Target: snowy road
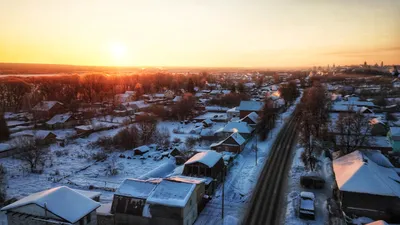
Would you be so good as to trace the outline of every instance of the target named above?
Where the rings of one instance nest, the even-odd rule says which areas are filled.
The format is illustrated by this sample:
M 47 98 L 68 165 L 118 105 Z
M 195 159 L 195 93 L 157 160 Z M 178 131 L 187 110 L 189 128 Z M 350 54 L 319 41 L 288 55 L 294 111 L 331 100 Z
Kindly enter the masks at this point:
M 225 187 L 224 222 L 222 220 L 222 186 L 220 185 L 215 194 L 213 199 L 208 203 L 199 216 L 195 223 L 197 225 L 216 224 L 227 224 L 232 225 L 239 224 L 247 208 L 252 195 L 252 192 L 258 180 L 258 178 L 269 154 L 271 144 L 274 142 L 277 135 L 281 129 L 283 124 L 290 116 L 296 106 L 292 106 L 286 112 L 281 115 L 281 119 L 278 120 L 276 126 L 271 133 L 270 137 L 266 140 L 262 142 L 258 141 L 258 154 L 257 167 L 255 164 L 255 151 L 251 148 L 255 142 L 254 138 L 247 143 L 245 148 L 242 152 L 234 161 L 234 165 L 230 168 L 226 177 Z

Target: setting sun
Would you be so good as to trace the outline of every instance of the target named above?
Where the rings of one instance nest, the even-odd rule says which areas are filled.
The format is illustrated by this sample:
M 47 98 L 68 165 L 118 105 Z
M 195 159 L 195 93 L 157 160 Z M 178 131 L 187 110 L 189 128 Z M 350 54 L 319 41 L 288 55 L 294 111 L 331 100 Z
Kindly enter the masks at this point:
M 116 62 L 114 63 L 122 63 L 122 62 L 124 59 L 126 52 L 126 46 L 120 43 L 114 43 L 110 45 L 110 51 L 112 59 Z

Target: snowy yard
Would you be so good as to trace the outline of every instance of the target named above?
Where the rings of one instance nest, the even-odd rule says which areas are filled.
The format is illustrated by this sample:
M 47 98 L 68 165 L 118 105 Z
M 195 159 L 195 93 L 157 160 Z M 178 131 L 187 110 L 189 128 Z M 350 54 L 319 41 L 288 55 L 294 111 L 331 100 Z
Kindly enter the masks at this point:
M 158 161 L 154 160 L 153 157 L 165 155 L 165 152 L 152 150 L 142 156 L 133 156 L 133 150 L 123 151 L 118 151 L 109 154 L 107 160 L 96 162 L 91 155 L 103 151 L 99 148 L 90 145 L 101 137 L 108 136 L 113 136 L 125 127 L 120 127 L 113 129 L 93 133 L 87 137 L 68 141 L 65 147 L 62 147 L 57 144 L 52 144 L 49 148 L 51 153 L 42 174 L 33 174 L 28 172 L 28 167 L 21 161 L 12 157 L 0 159 L 0 163 L 4 165 L 7 169 L 7 198 L 20 198 L 36 192 L 62 185 L 66 185 L 73 188 L 84 189 L 88 189 L 90 185 L 102 193 L 101 202 L 109 202 L 112 200 L 113 190 L 119 186 L 121 182 L 127 178 L 138 178 L 146 176 L 159 176 L 164 177 L 173 172 L 176 166 L 173 158 L 164 157 Z M 199 137 L 199 135 L 192 132 L 196 127 L 196 123 L 182 124 L 176 121 L 162 121 L 158 123 L 158 128 L 165 127 L 170 131 L 171 141 L 175 138 L 179 138 L 183 144 L 188 137 Z M 65 137 L 76 133 L 73 129 L 66 129 L 62 130 L 50 130 L 58 136 Z M 118 168 L 118 174 L 111 176 L 109 170 L 109 165 Z M 32 129 L 13 134 L 14 137 L 28 133 L 33 133 Z M 216 129 L 223 127 L 226 123 L 214 123 L 212 127 Z M 196 146 L 196 148 L 204 148 L 204 146 Z M 122 154 L 126 158 L 119 158 Z M 122 117 L 116 120 L 123 121 Z
M 296 225 L 300 224 L 309 225 L 316 225 L 329 224 L 329 215 L 327 209 L 327 199 L 331 197 L 332 192 L 331 185 L 333 181 L 333 174 L 331 166 L 331 162 L 329 158 L 320 157 L 321 170 L 317 171 L 318 175 L 324 178 L 326 182 L 324 189 L 308 189 L 301 187 L 300 182 L 300 176 L 307 174 L 306 168 L 300 158 L 301 154 L 305 149 L 298 147 L 295 152 L 291 169 L 288 182 L 288 186 L 287 193 L 288 193 L 286 210 L 285 223 L 283 224 L 292 225 Z M 300 193 L 301 191 L 313 192 L 315 196 L 315 212 L 316 220 L 304 220 L 299 218 L 298 210 Z

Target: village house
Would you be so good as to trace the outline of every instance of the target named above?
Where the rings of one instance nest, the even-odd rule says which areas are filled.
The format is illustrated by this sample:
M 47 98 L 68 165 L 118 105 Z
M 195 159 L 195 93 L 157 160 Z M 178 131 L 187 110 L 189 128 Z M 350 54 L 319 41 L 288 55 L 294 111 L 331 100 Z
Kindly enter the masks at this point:
M 235 107 L 230 109 L 229 109 L 226 111 L 228 120 L 230 121 L 231 120 L 234 118 L 239 118 L 240 116 L 240 112 L 239 107 Z
M 111 212 L 114 216 L 114 223 L 112 224 L 118 225 L 141 224 L 149 224 L 149 218 L 143 216 L 143 212 L 145 205 L 146 201 L 150 194 L 161 181 L 161 179 L 137 180 L 139 179 L 125 179 L 122 183 L 118 188 L 115 193 L 113 199 L 111 208 Z
M 203 128 L 200 133 L 200 139 L 203 141 L 215 141 L 219 138 L 215 135 L 215 130 L 214 130 L 211 128 Z
M 87 135 L 93 132 L 94 130 L 92 125 L 79 125 L 81 126 L 77 126 L 74 128 L 77 133 L 77 135 Z
M 135 101 L 123 103 L 123 105 L 132 109 L 134 113 L 142 111 L 150 107 L 151 105 L 152 104 L 147 104 L 145 101 L 141 100 L 139 101 Z
M 126 116 L 133 115 L 137 110 L 137 109 L 136 105 L 128 106 L 130 105 L 124 104 L 120 104 L 116 106 L 113 111 L 113 115 L 118 116 Z
M 71 114 L 73 113 L 66 113 L 64 114 L 58 114 L 54 116 L 49 120 L 45 123 L 47 128 L 52 129 L 61 129 L 74 127 L 78 122 L 78 120 Z
M 129 102 L 134 101 L 136 97 L 135 96 L 135 91 L 126 91 L 125 93 L 121 94 L 116 94 L 114 97 L 114 99 L 115 103 L 119 104 Z
M 373 118 L 369 121 L 371 128 L 371 135 L 376 136 L 386 136 L 388 132 L 387 126 L 382 122 L 380 118 Z
M 43 119 L 50 118 L 57 114 L 63 113 L 64 111 L 64 106 L 61 102 L 55 101 L 42 101 L 36 105 L 32 110 L 33 113 L 35 117 L 39 119 Z
M 245 122 L 250 126 L 254 128 L 258 122 L 259 118 L 258 114 L 254 112 L 252 112 L 240 120 L 243 122 Z
M 365 216 L 374 219 L 383 219 L 389 222 L 400 222 L 400 178 L 387 158 L 378 151 L 356 151 L 349 154 L 333 160 L 333 168 L 336 180 L 338 190 L 337 195 L 342 204 L 342 208 L 347 215 Z
M 40 144 L 44 145 L 51 144 L 56 142 L 57 135 L 50 131 L 42 130 L 35 130 L 33 131 L 24 133 L 20 136 L 24 136 L 36 139 L 39 143 Z
M 175 175 L 177 176 L 172 176 L 164 179 L 176 182 L 180 182 L 194 184 L 196 185 L 195 190 L 197 202 L 197 212 L 201 212 L 207 202 L 207 200 L 204 196 L 208 194 L 207 190 L 206 189 L 206 185 L 209 186 L 209 185 L 212 181 L 212 179 L 210 178 L 206 178 L 192 177 L 180 175 Z
M 201 152 L 200 152 L 195 155 L 188 160 L 184 165 L 184 167 L 182 175 L 196 177 L 200 177 L 208 179 L 210 178 L 213 180 L 207 185 L 206 183 L 206 190 L 208 190 L 208 193 L 212 193 L 215 190 L 225 173 L 224 169 L 225 165 L 221 154 L 215 151 L 211 150 L 206 150 Z
M 142 145 L 144 146 L 140 146 L 134 149 L 133 148 L 134 155 L 142 155 L 150 151 L 150 148 L 146 145 Z
M 1 210 L 6 212 L 9 225 L 38 225 L 61 224 L 86 225 L 97 225 L 96 210 L 100 205 L 99 203 L 65 186 L 61 186 L 30 195 L 2 208 Z
M 224 151 L 236 153 L 238 154 L 244 149 L 246 141 L 240 134 L 236 132 L 237 133 L 232 133 L 230 136 L 223 140 L 217 143 L 214 143 L 210 145 L 210 148 L 219 152 Z
M 234 122 L 230 122 L 225 125 L 225 127 L 218 129 L 215 133 L 221 138 L 225 138 L 236 132 L 240 134 L 241 136 L 247 140 L 249 138 L 250 138 L 254 129 L 245 122 L 241 121 L 236 121 Z
M 388 138 L 394 152 L 400 152 L 400 127 L 390 127 L 390 129 L 388 133 Z
M 170 99 L 174 99 L 175 95 L 175 93 L 171 90 L 166 90 L 164 93 L 164 97 L 167 99 L 172 100 Z
M 261 113 L 261 112 L 263 108 L 264 103 L 259 101 L 241 101 L 240 105 L 239 106 L 240 116 L 241 120 L 243 118 L 252 112 L 256 112 L 257 114 Z
M 197 195 L 195 191 L 196 184 L 190 183 L 177 182 L 163 179 L 150 194 L 147 199 L 143 214 L 146 217 L 151 218 L 151 224 L 162 225 L 166 224 L 175 225 L 182 225 L 193 224 L 198 216 L 197 205 Z

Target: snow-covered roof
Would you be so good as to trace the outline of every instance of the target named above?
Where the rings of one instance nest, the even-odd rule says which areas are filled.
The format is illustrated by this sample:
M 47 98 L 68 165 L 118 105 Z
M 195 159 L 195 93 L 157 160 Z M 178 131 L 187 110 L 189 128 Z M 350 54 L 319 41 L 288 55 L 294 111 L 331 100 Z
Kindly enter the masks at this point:
M 53 132 L 45 130 L 30 130 L 28 131 L 23 131 L 18 133 L 22 135 L 23 136 L 28 136 L 33 137 L 39 139 L 44 139 L 49 135 L 51 134 L 56 135 Z
M 219 142 L 211 144 L 210 147 L 213 147 L 218 146 L 222 144 L 227 140 L 230 138 L 234 138 L 232 139 L 239 145 L 240 145 L 244 144 L 246 140 L 238 133 L 236 131 L 234 134 L 233 132 L 230 136 L 223 140 Z
M 193 177 L 181 175 L 175 175 L 177 176 L 172 176 L 165 179 L 178 182 L 182 182 L 196 184 L 206 183 L 207 184 L 213 180 L 213 178 L 209 177 Z
M 145 108 L 150 106 L 150 104 L 146 104 L 144 101 L 145 100 L 141 100 L 139 101 L 135 101 L 124 103 L 123 104 L 123 105 L 128 106 L 135 106 L 139 109 Z
M 30 195 L 11 204 L 6 206 L 1 209 L 3 211 L 8 211 L 28 205 L 32 204 L 36 204 L 40 207 L 45 208 L 52 213 L 62 218 L 71 223 L 74 223 L 100 206 L 100 204 L 85 196 L 65 186 L 61 186 L 40 192 Z
M 390 127 L 390 132 L 392 137 L 400 137 L 400 127 Z
M 158 98 L 164 98 L 165 96 L 165 94 L 163 93 L 158 93 L 153 95 L 155 96 L 153 97 Z
M 374 112 L 370 109 L 364 106 L 362 106 L 359 110 L 360 113 L 367 113 L 365 112 L 369 113 L 373 113 Z
M 192 157 L 186 162 L 185 161 L 185 165 L 187 165 L 199 162 L 211 168 L 212 167 L 222 158 L 222 154 L 212 150 L 209 150 L 205 151 L 198 153 Z
M 173 102 L 178 102 L 182 100 L 182 96 L 176 96 L 173 100 Z
M 165 205 L 173 207 L 179 207 L 183 208 L 186 204 L 190 198 L 196 186 L 196 184 L 177 182 L 166 180 L 162 180 L 158 185 L 152 192 L 147 199 L 146 203 L 152 204 Z
M 125 91 L 125 94 L 132 95 L 133 95 L 137 92 L 133 91 Z
M 251 112 L 251 113 L 247 115 L 247 116 L 242 119 L 243 120 L 246 118 L 248 118 L 255 123 L 257 123 L 259 118 L 258 114 L 255 112 Z
M 263 106 L 263 102 L 257 101 L 241 101 L 240 103 L 239 110 L 242 111 L 261 111 Z
M 144 146 L 140 146 L 132 150 L 137 151 L 139 151 L 143 153 L 146 152 L 150 151 L 150 148 L 146 145 L 142 145 Z
M 228 108 L 227 113 L 229 112 L 230 113 L 239 113 L 240 111 L 239 112 L 239 107 L 235 107 L 233 108 L 229 109 Z
M 9 144 L 4 143 L 0 143 L 0 152 L 3 151 L 5 151 L 10 149 L 13 147 Z
M 382 220 L 379 220 L 374 222 L 366 224 L 364 225 L 389 225 L 389 224 Z
M 84 130 L 89 131 L 93 130 L 93 126 L 91 125 L 82 125 L 78 126 L 75 126 L 75 129 Z
M 219 106 L 207 106 L 205 107 L 207 111 L 214 112 L 225 112 L 230 108 Z
M 333 111 L 347 112 L 352 111 L 354 112 L 359 111 L 359 107 L 355 106 L 348 105 L 336 104 L 332 104 L 331 109 Z
M 209 125 L 213 124 L 212 120 L 208 118 L 209 119 L 207 119 L 202 122 L 206 124 Z
M 227 123 L 227 125 L 218 132 L 233 132 L 246 133 L 250 134 L 251 133 L 253 129 L 245 122 L 241 121 L 234 121 L 236 122 L 231 122 Z
M 155 188 L 160 181 L 161 180 L 155 179 L 144 180 L 132 179 L 125 179 L 116 191 L 116 194 L 119 195 L 137 198 L 146 199 Z
M 51 125 L 59 123 L 65 123 L 70 117 L 71 119 L 72 114 L 68 113 L 64 114 L 58 114 L 54 116 L 48 121 L 45 123 Z
M 57 103 L 62 105 L 62 103 L 57 101 L 42 101 L 40 102 L 36 105 L 35 106 L 33 109 L 33 110 L 38 111 L 47 111 L 49 110 L 57 104 Z
M 90 191 L 77 189 L 73 189 L 71 188 L 73 190 L 80 194 L 81 194 L 91 199 L 93 199 L 100 196 L 101 194 L 101 192 Z
M 387 168 L 379 165 L 362 152 L 358 151 L 357 151 L 341 157 L 333 161 L 333 169 L 336 177 L 336 181 L 339 188 L 342 191 L 371 194 L 375 195 L 400 197 L 400 178 L 393 168 Z
M 206 129 L 202 129 L 200 133 L 200 136 L 214 136 L 214 130 L 211 128 L 204 128 Z

